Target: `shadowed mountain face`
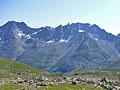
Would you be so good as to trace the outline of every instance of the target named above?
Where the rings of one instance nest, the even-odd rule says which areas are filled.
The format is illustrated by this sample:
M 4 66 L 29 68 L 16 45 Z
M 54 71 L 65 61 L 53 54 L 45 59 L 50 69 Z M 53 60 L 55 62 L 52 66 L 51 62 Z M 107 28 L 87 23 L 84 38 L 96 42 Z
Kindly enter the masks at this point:
M 73 70 L 78 68 L 87 69 L 97 69 L 106 68 L 111 64 L 115 62 L 119 62 L 120 60 L 120 35 L 116 36 L 112 35 L 111 33 L 107 33 L 105 30 L 100 28 L 96 25 L 91 25 L 87 23 L 74 23 L 63 26 L 61 25 L 55 28 L 49 27 L 48 26 L 36 29 L 28 27 L 24 22 L 18 23 L 20 22 L 10 21 L 4 25 L 0 27 L 0 56 L 8 57 L 9 58 L 15 60 L 19 60 L 19 61 L 30 65 L 35 67 L 44 68 L 51 71 L 58 71 L 65 72 Z
M 116 39 L 114 44 L 116 49 L 117 49 L 120 54 L 120 34 L 118 34 L 117 37 L 117 39 Z

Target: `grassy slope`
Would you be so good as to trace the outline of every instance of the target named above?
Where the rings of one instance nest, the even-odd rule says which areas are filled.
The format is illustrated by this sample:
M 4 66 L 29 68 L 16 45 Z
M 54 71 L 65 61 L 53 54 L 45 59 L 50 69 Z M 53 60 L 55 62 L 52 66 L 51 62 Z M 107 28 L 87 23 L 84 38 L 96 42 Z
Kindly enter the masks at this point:
M 9 78 L 17 76 L 18 74 L 25 73 L 33 73 L 44 72 L 45 70 L 34 68 L 25 64 L 15 61 L 9 60 L 5 58 L 0 57 L 0 78 Z
M 35 73 L 33 72 L 39 72 L 40 70 L 41 69 L 38 69 L 34 68 L 22 63 L 10 60 L 9 60 L 5 58 L 0 58 L 0 69 L 4 69 L 11 70 L 9 69 L 14 70 L 18 71 L 16 70 L 21 71 L 30 72 L 33 73 L 31 72 Z M 41 71 L 42 71 L 43 70 L 41 70 Z

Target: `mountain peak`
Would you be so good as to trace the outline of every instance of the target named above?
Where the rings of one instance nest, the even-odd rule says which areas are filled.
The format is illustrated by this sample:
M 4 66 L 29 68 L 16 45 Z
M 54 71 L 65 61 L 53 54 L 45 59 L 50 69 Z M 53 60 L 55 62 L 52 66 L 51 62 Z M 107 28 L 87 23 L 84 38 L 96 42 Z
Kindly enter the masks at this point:
M 120 38 L 120 34 L 118 34 L 117 37 Z
M 28 26 L 23 22 L 19 22 L 13 21 L 9 21 L 4 25 L 2 26 L 7 26 L 14 27 L 15 25 L 18 26 Z
M 64 72 L 66 71 L 70 71 L 76 68 L 86 69 L 91 68 L 89 69 L 96 68 L 104 68 L 109 64 L 114 62 L 120 60 L 119 54 L 120 52 L 120 45 L 119 41 L 116 37 L 102 29 L 95 24 L 92 25 L 88 23 L 73 23 L 65 25 L 64 26 L 60 25 L 57 27 L 53 28 L 48 26 L 37 29 L 28 27 L 24 22 L 8 21 L 5 25 L 0 28 L 0 56 L 2 56 L 10 58 L 15 60 L 15 59 L 24 63 L 28 64 L 32 66 L 44 68 L 51 71 L 60 71 Z
M 120 36 L 120 34 L 116 35 L 119 36 Z

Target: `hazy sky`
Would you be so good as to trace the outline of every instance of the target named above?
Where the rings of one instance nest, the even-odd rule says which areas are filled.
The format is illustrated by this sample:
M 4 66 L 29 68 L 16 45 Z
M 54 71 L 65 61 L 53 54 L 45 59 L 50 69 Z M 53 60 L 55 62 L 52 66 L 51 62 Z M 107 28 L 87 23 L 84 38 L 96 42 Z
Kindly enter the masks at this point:
M 8 21 L 14 20 L 17 21 L 22 21 L 24 22 L 31 27 L 51 26 L 53 26 L 54 27 L 59 25 L 60 24 L 64 25 L 68 23 L 68 22 L 73 23 L 77 22 L 86 23 L 96 24 L 102 28 L 109 32 L 113 32 L 111 33 L 116 34 L 120 33 L 120 0 L 0 0 L 0 25 L 2 25 L 6 23 Z

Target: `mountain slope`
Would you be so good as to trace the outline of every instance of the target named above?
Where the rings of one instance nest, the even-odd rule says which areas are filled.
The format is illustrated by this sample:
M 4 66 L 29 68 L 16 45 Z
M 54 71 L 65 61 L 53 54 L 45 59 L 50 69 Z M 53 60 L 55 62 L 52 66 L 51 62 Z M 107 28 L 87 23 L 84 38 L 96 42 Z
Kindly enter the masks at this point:
M 1 57 L 0 58 L 0 78 L 7 78 L 11 77 L 9 78 L 14 77 L 15 78 L 17 76 L 23 73 L 33 73 L 44 72 L 44 70 L 35 68 L 32 67 L 22 63 L 16 61 L 12 61 L 8 59 Z
M 117 35 L 117 40 L 115 42 L 115 46 L 119 53 L 120 53 L 120 34 Z
M 55 28 L 50 27 L 48 26 L 36 29 L 28 27 L 24 22 L 20 22 L 10 21 L 4 25 L 0 27 L 0 56 L 7 57 L 30 65 L 36 67 L 40 68 L 44 68 L 51 71 L 59 71 L 63 72 L 70 71 L 77 68 L 88 69 L 97 69 L 106 68 L 110 64 L 120 60 L 120 54 L 119 47 L 120 49 L 119 40 L 120 40 L 118 37 L 106 32 L 105 30 L 100 28 L 96 25 L 91 25 L 88 23 L 76 23 L 68 24 L 64 26 L 61 25 Z

